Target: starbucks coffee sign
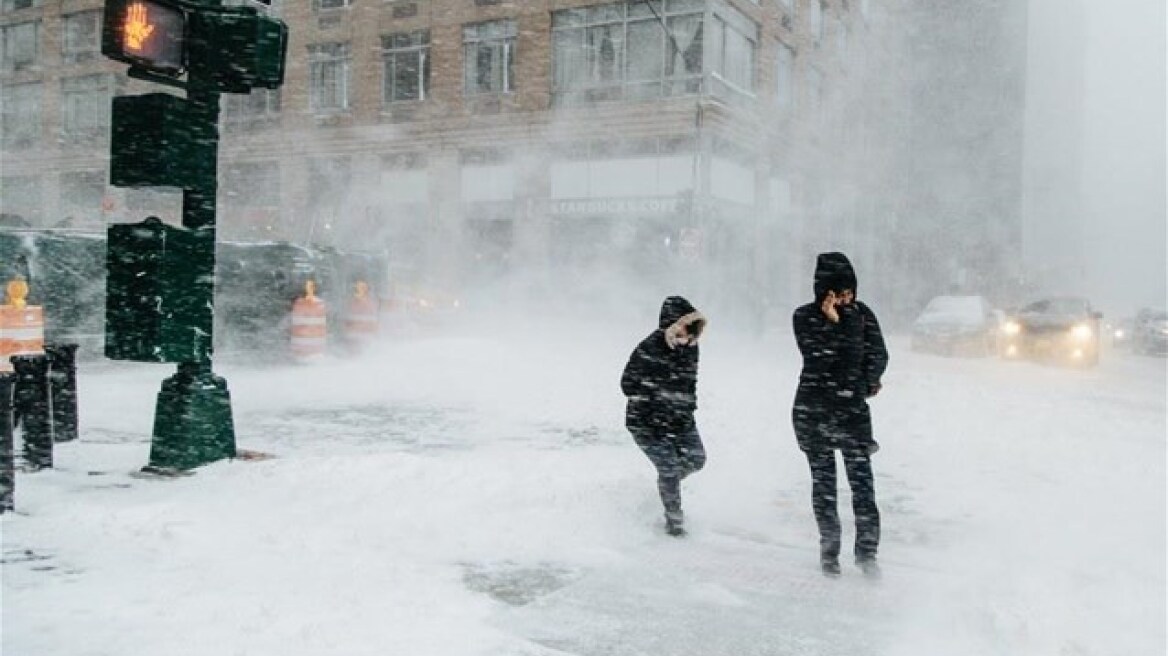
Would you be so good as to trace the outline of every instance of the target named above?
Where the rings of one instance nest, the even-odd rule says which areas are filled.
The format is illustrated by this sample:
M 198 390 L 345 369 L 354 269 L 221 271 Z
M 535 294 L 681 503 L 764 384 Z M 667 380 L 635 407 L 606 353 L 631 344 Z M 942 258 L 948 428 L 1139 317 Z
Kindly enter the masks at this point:
M 651 197 L 647 198 L 607 198 L 551 200 L 549 210 L 551 215 L 560 217 L 607 215 L 629 216 L 640 215 L 664 215 L 675 214 L 679 209 L 679 199 L 675 197 Z

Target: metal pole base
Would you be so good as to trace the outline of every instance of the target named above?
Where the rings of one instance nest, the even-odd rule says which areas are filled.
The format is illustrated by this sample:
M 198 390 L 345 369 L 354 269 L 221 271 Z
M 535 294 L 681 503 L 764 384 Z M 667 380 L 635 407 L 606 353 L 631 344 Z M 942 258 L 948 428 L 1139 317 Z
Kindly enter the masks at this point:
M 225 379 L 212 373 L 209 363 L 184 363 L 178 365 L 177 373 L 163 382 L 157 401 L 149 470 L 187 470 L 222 459 L 236 457 L 236 447 L 230 396 Z
M 16 484 L 13 426 L 13 389 L 16 377 L 11 373 L 0 372 L 0 513 L 14 510 L 15 482 Z

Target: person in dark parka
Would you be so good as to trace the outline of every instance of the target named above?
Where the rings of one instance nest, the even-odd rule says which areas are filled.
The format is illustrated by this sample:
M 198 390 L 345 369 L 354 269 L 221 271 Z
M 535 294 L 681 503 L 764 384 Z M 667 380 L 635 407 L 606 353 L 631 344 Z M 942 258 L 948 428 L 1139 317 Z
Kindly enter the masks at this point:
M 880 537 L 880 518 L 876 503 L 870 456 L 880 448 L 874 438 L 867 400 L 881 391 L 881 378 L 888 364 L 888 354 L 875 313 L 864 303 L 854 300 L 858 281 L 850 261 L 843 253 L 825 253 L 818 255 L 814 280 L 815 301 L 797 308 L 793 316 L 794 335 L 804 361 L 792 411 L 794 430 L 799 446 L 809 461 L 813 483 L 813 508 L 820 535 L 821 565 L 826 575 L 838 575 L 841 532 L 836 500 L 836 450 L 841 451 L 852 495 L 857 532 L 854 553 L 857 565 L 869 576 L 880 574 L 875 560 Z
M 627 398 L 626 425 L 638 445 L 658 471 L 658 490 L 665 510 L 666 530 L 670 535 L 681 536 L 685 534 L 680 492 L 680 481 L 705 466 L 706 453 L 694 419 L 699 354 L 698 340 L 706 324 L 706 318 L 681 296 L 670 296 L 664 300 L 660 311 L 658 328 L 640 342 L 629 357 L 621 378 L 622 391 Z

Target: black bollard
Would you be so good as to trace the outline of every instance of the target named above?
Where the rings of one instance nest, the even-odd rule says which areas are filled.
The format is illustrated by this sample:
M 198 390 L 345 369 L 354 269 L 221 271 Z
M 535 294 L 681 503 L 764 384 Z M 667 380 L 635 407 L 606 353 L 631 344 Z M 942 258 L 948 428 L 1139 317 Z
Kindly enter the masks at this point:
M 15 460 L 13 430 L 13 393 L 14 375 L 6 372 L 0 372 L 0 513 L 14 509 L 15 480 Z
M 54 442 L 63 442 L 72 441 L 78 438 L 78 412 L 75 356 L 78 344 L 45 344 L 45 350 L 49 360 L 49 378 Z
M 52 467 L 53 445 L 51 411 L 51 398 L 49 392 L 47 355 L 13 355 L 11 359 L 16 375 L 16 383 L 13 395 L 13 425 L 21 429 L 25 467 L 31 471 Z

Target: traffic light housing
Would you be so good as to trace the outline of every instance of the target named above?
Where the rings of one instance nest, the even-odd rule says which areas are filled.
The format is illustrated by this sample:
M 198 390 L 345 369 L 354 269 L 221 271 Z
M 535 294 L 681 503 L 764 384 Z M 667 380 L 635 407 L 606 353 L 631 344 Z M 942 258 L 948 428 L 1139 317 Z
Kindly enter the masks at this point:
M 225 93 L 246 93 L 255 88 L 276 89 L 283 84 L 288 37 L 288 27 L 281 21 L 260 15 L 251 7 L 225 7 L 220 9 L 197 12 L 191 16 L 190 65 L 190 76 L 212 81 L 218 90 Z
M 203 361 L 211 353 L 213 310 L 209 303 L 213 286 L 214 241 L 198 232 L 170 226 L 152 217 L 139 223 L 111 225 L 108 229 L 105 353 L 110 359 L 144 362 L 182 363 Z
M 213 180 L 216 152 L 214 139 L 217 135 L 217 126 L 198 119 L 190 101 L 164 92 L 143 95 L 114 97 L 112 105 L 110 160 L 110 184 L 119 187 L 166 187 L 194 189 L 210 175 Z
M 187 73 L 187 85 L 196 83 L 224 93 L 247 93 L 254 88 L 278 88 L 283 82 L 289 29 L 282 21 L 259 14 L 254 7 L 234 7 L 208 6 L 187 0 L 106 0 L 102 37 L 102 53 L 108 57 L 131 64 L 134 69 L 176 79 Z
M 102 53 L 108 57 L 154 73 L 175 77 L 181 75 L 186 66 L 186 50 L 188 15 L 183 5 L 172 0 L 106 0 L 103 22 L 102 39 Z

